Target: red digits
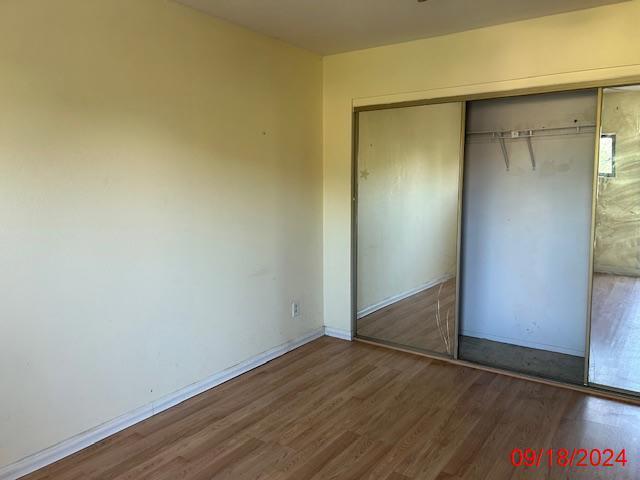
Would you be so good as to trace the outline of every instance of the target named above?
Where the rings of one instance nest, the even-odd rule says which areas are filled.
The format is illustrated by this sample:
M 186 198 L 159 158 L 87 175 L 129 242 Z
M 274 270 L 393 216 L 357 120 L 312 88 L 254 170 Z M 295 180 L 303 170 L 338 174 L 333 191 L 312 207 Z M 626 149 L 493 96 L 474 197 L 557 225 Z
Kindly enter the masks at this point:
M 586 467 L 588 466 L 587 459 L 588 453 L 586 449 L 579 449 L 577 453 L 578 460 L 576 464 L 576 466 L 582 467 Z
M 558 450 L 557 459 L 557 465 L 561 467 L 565 467 L 569 466 L 568 450 L 564 448 Z
M 519 467 L 522 465 L 523 461 L 523 457 L 522 450 L 518 449 L 513 449 L 511 453 L 511 464 L 515 467 Z
M 529 448 L 526 448 L 524 452 L 524 465 L 528 467 L 533 467 L 536 463 L 536 453 L 533 449 Z
M 615 460 L 616 463 L 618 463 L 622 464 L 623 467 L 626 466 L 627 462 L 626 455 L 626 450 L 624 449 L 622 449 L 618 455 Z
M 612 461 L 614 456 L 614 451 L 611 449 L 605 449 L 603 452 L 604 458 L 604 462 L 601 464 L 606 467 L 613 467 L 614 465 Z
M 551 449 L 545 450 L 542 448 L 538 450 L 531 448 L 520 449 L 516 448 L 511 451 L 510 459 L 513 467 L 531 467 L 540 468 L 543 464 L 545 454 L 547 457 L 548 467 L 556 466 L 561 468 L 578 467 L 614 467 L 618 466 L 625 467 L 628 462 L 625 449 L 621 449 L 617 454 L 615 450 L 610 448 L 602 449 L 595 448 L 593 449 L 576 448 L 570 449 L 562 448 L 557 450 Z M 543 468 L 547 467 L 546 463 Z

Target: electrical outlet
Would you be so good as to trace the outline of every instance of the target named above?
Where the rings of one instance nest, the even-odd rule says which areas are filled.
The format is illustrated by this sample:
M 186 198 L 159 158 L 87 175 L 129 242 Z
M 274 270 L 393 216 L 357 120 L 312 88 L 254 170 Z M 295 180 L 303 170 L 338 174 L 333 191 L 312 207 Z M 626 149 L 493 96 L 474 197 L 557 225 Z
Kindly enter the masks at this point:
M 298 302 L 292 302 L 291 307 L 291 314 L 292 318 L 297 317 L 300 315 L 300 306 Z

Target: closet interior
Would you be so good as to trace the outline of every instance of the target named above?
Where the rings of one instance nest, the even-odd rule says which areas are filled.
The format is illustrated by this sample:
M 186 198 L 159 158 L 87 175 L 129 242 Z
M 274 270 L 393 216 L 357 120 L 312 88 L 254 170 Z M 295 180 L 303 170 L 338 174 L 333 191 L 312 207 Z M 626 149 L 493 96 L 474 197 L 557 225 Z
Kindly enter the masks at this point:
M 460 358 L 489 365 L 580 384 L 584 382 L 584 366 L 589 268 L 589 252 L 597 99 L 597 91 L 568 92 L 469 102 L 466 129 L 463 202 L 462 283 L 460 326 Z
M 353 183 L 354 327 L 356 338 L 570 384 L 584 385 L 633 393 L 640 391 L 640 367 L 640 108 L 640 88 L 630 86 L 420 104 L 363 108 L 355 111 Z

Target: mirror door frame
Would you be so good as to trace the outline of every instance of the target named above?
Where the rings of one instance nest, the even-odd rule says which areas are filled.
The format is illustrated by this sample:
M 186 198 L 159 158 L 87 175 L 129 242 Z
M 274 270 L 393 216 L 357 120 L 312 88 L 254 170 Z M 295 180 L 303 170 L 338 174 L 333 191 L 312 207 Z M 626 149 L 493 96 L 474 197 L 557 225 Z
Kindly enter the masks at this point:
M 408 350 L 444 359 L 458 359 L 459 327 L 461 255 L 462 233 L 462 209 L 466 128 L 466 115 L 467 101 L 462 99 L 457 100 L 425 102 L 417 104 L 390 104 L 380 108 L 354 108 L 352 112 L 352 147 L 351 176 L 351 191 L 350 195 L 351 203 L 351 272 L 350 276 L 351 284 L 351 335 L 353 339 L 362 339 L 370 342 L 393 347 L 401 347 Z M 450 355 L 439 352 L 408 346 L 400 346 L 394 343 L 381 339 L 357 336 L 357 287 L 358 277 L 357 273 L 358 243 L 358 165 L 359 143 L 359 114 L 366 111 L 442 104 L 444 103 L 460 103 L 460 135 L 458 152 L 458 191 L 456 229 L 456 277 L 453 328 L 453 334 L 452 351 Z
M 594 172 L 592 198 L 591 237 L 589 263 L 589 286 L 587 312 L 587 322 L 585 350 L 584 385 L 589 388 L 604 391 L 609 391 L 636 398 L 640 398 L 640 391 L 632 391 L 619 388 L 590 381 L 590 354 L 592 330 L 592 325 L 594 276 L 596 237 L 596 218 L 598 199 L 600 144 L 603 131 L 602 127 L 604 100 L 604 90 L 609 87 L 639 85 L 640 81 L 633 83 L 627 83 L 623 85 L 603 85 L 598 88 L 598 99 L 596 125 L 596 130 L 594 162 Z
M 603 94 L 603 87 L 598 87 L 597 94 L 596 127 L 595 133 L 594 146 L 593 180 L 592 187 L 591 224 L 590 233 L 589 256 L 589 265 L 588 269 L 589 275 L 588 283 L 587 310 L 586 330 L 584 364 L 584 385 L 589 387 L 589 371 L 592 317 L 593 286 L 594 270 L 595 240 L 597 198 L 599 161 L 600 138 L 602 133 L 602 116 Z

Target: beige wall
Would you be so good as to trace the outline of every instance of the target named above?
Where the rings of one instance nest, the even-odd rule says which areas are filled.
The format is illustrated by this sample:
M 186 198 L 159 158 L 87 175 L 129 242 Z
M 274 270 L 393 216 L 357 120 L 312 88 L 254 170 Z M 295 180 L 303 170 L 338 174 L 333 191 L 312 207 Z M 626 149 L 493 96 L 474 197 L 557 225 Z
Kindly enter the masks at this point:
M 350 208 L 351 114 L 352 106 L 455 95 L 633 76 L 640 79 L 640 30 L 636 27 L 640 14 L 640 0 L 625 3 L 475 30 L 463 33 L 324 57 L 323 73 L 324 157 L 324 304 L 325 324 L 332 328 L 350 329 Z
M 457 256 L 457 235 L 462 109 L 462 103 L 443 104 L 361 112 L 359 116 L 358 203 L 358 312 L 396 297 L 402 296 L 455 275 Z
M 322 326 L 322 274 L 321 59 L 317 56 L 215 20 L 172 2 L 161 0 L 5 0 L 0 3 L 0 359 L 0 465 L 4 465 L 113 418 Z M 301 302 L 302 315 L 292 320 L 289 306 L 294 299 Z
M 596 216 L 596 243 L 594 265 L 595 271 L 627 275 L 640 276 L 640 254 L 638 247 L 640 240 L 640 167 L 640 91 L 621 92 L 617 91 L 606 91 L 603 99 L 602 126 L 603 133 L 616 134 L 615 155 L 615 177 L 599 177 Z
M 331 56 L 324 59 L 221 22 L 166 0 L 5 0 L 0 3 L 0 269 L 0 381 L 0 466 L 35 452 L 322 325 L 324 272 L 324 324 L 341 329 L 350 329 L 350 187 L 351 107 L 355 105 L 640 75 L 640 0 L 594 9 L 391 46 Z M 290 319 L 290 301 L 301 301 L 303 316 Z

